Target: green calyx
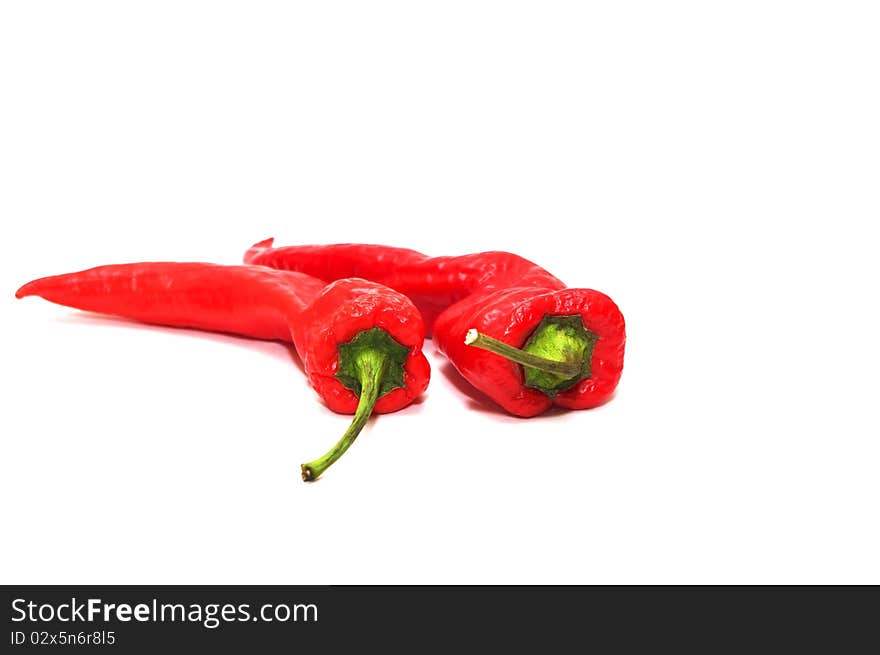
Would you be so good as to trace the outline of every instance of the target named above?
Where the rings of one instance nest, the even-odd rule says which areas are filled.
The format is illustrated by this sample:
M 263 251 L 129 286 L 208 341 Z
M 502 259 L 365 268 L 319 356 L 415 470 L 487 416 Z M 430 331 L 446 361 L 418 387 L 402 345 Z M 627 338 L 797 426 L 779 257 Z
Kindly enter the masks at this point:
M 539 390 L 551 397 L 573 386 L 578 382 L 591 376 L 591 364 L 593 348 L 599 336 L 586 329 L 580 315 L 572 316 L 545 316 L 524 345 L 523 350 L 530 354 L 554 361 L 566 362 L 578 368 L 577 373 L 567 376 L 545 371 L 532 367 L 524 367 L 524 380 L 525 386 Z
M 353 420 L 341 438 L 324 456 L 301 466 L 303 481 L 313 481 L 343 455 L 362 430 L 370 416 L 377 400 L 391 390 L 405 386 L 404 377 L 404 365 L 410 349 L 397 342 L 386 332 L 378 327 L 359 332 L 350 342 L 338 345 L 339 362 L 336 376 L 343 385 L 359 396 L 359 401 Z
M 544 317 L 531 335 L 522 349 L 516 348 L 491 337 L 481 334 L 475 329 L 469 330 L 465 339 L 465 344 L 487 350 L 522 365 L 524 370 L 524 385 L 542 392 L 551 397 L 574 386 L 578 382 L 591 376 L 592 351 L 599 336 L 586 329 L 580 315 L 566 316 L 548 316 Z
M 351 341 L 338 345 L 339 361 L 336 377 L 344 386 L 360 396 L 363 385 L 364 369 L 364 361 L 380 354 L 385 360 L 385 372 L 380 382 L 378 398 L 394 389 L 405 386 L 404 379 L 404 364 L 411 349 L 402 345 L 396 341 L 382 328 L 372 328 L 358 333 Z

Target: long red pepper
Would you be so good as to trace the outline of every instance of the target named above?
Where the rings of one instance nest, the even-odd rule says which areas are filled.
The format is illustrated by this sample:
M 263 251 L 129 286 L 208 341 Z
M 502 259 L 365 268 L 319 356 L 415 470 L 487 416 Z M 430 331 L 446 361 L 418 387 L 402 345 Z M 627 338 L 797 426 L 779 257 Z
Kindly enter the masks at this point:
M 381 283 L 407 295 L 421 311 L 429 336 L 437 316 L 451 305 L 475 293 L 517 286 L 563 289 L 565 284 L 541 267 L 522 257 L 506 252 L 487 252 L 455 256 L 431 257 L 413 250 L 378 245 L 354 244 L 315 245 L 272 247 L 274 239 L 267 239 L 252 246 L 244 256 L 245 263 L 258 264 L 282 270 L 299 271 L 326 280 L 355 276 Z
M 486 252 L 453 257 L 430 257 L 412 250 L 361 244 L 345 244 L 272 248 L 272 239 L 251 246 L 244 261 L 280 269 L 304 272 L 329 280 L 355 275 L 379 282 L 408 295 L 422 312 L 428 329 L 441 350 L 468 381 L 516 416 L 535 416 L 555 404 L 573 409 L 592 408 L 604 402 L 613 394 L 622 372 L 625 343 L 625 322 L 618 308 L 608 296 L 590 289 L 566 288 L 562 281 L 529 260 L 507 252 Z
M 421 350 L 424 338 L 424 326 L 416 307 L 403 295 L 377 283 L 361 279 L 341 279 L 330 284 L 302 273 L 279 271 L 259 266 L 227 266 L 204 263 L 151 262 L 105 266 L 31 281 L 15 292 L 18 298 L 35 295 L 55 303 L 88 311 L 117 315 L 149 323 L 231 333 L 255 338 L 293 341 L 311 385 L 334 412 L 356 414 L 347 432 L 325 456 L 302 466 L 303 479 L 314 480 L 345 452 L 360 432 L 371 413 L 390 413 L 408 405 L 426 389 L 430 375 L 429 365 Z

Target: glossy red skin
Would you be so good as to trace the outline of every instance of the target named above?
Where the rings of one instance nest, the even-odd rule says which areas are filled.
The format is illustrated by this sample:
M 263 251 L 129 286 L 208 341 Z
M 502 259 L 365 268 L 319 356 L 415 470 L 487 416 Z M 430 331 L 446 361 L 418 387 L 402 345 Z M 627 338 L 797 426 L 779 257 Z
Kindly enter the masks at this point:
M 400 343 L 411 348 L 405 364 L 405 388 L 394 389 L 378 400 L 373 412 L 388 413 L 406 406 L 426 389 L 430 377 L 429 366 L 421 350 L 425 331 L 417 309 L 405 296 L 371 281 L 350 279 L 327 284 L 316 278 L 300 273 L 274 270 L 259 266 L 228 266 L 204 263 L 150 262 L 103 266 L 69 274 L 40 278 L 24 285 L 15 293 L 18 298 L 35 295 L 55 303 L 88 311 L 125 317 L 153 324 L 230 333 L 250 337 L 292 342 L 301 358 L 309 382 L 331 409 L 341 413 L 354 413 L 359 398 L 334 377 L 338 367 L 338 345 L 351 340 L 360 330 L 381 327 Z
M 347 278 L 333 282 L 321 290 L 305 310 L 294 328 L 294 341 L 312 385 L 332 410 L 342 413 L 355 413 L 359 398 L 335 378 L 338 368 L 338 345 L 352 340 L 359 332 L 376 327 L 382 328 L 400 344 L 412 348 L 404 364 L 404 386 L 390 391 L 376 401 L 374 413 L 387 413 L 405 407 L 426 390 L 430 376 L 430 366 L 421 350 L 425 336 L 424 325 L 418 310 L 406 296 L 376 283 L 357 278 Z
M 511 253 L 496 251 L 457 256 L 431 257 L 413 250 L 366 244 L 340 244 L 325 246 L 299 246 L 272 248 L 273 238 L 253 245 L 245 254 L 244 263 L 268 266 L 276 269 L 301 272 L 326 280 L 334 280 L 349 277 L 365 278 L 392 288 L 408 296 L 419 309 L 425 322 L 427 334 L 432 334 L 435 318 L 448 307 L 472 294 L 516 285 L 555 289 L 562 289 L 566 285 L 546 270 L 526 259 Z
M 587 409 L 601 404 L 610 398 L 622 374 L 625 344 L 625 323 L 621 312 L 609 297 L 595 290 L 566 288 L 563 282 L 536 264 L 511 253 L 489 252 L 453 257 L 429 257 L 415 251 L 378 245 L 346 244 L 271 248 L 273 240 L 269 239 L 252 246 L 245 255 L 245 262 L 306 273 L 326 279 L 337 279 L 355 275 L 379 282 L 408 295 L 421 310 L 435 342 L 465 379 L 514 415 L 528 417 L 542 413 L 553 404 L 572 409 Z M 496 354 L 464 344 L 465 333 L 471 328 L 521 349 L 545 315 L 580 315 L 586 328 L 598 336 L 591 359 L 591 377 L 552 398 L 540 391 L 524 387 L 521 367 Z
M 559 290 L 514 287 L 471 296 L 442 313 L 435 324 L 434 339 L 459 372 L 478 389 L 516 416 L 527 417 L 538 415 L 554 404 L 575 410 L 596 407 L 610 398 L 622 374 L 625 339 L 624 319 L 614 302 L 607 296 L 595 290 L 571 288 Z M 591 361 L 591 376 L 552 398 L 541 391 L 524 386 L 522 367 L 502 356 L 464 344 L 466 332 L 472 328 L 521 349 L 544 316 L 569 316 L 580 315 L 586 329 L 599 336 L 594 346 Z

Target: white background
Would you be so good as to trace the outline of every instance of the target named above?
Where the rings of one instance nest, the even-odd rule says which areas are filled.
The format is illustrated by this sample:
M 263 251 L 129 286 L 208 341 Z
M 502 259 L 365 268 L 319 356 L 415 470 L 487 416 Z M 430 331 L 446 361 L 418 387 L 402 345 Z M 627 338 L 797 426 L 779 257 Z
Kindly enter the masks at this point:
M 5 2 L 0 10 L 0 307 L 3 398 L 0 464 L 0 581 L 8 583 L 880 583 L 877 236 L 880 170 L 880 20 L 872 2 L 354 3 L 176 2 Z M 194 260 L 236 263 L 248 245 L 269 235 L 282 244 L 360 241 L 412 247 L 435 255 L 510 249 L 546 266 L 571 285 L 598 288 L 617 300 L 629 324 L 625 371 L 615 399 L 600 409 L 519 421 L 472 397 L 428 341 L 434 379 L 422 403 L 372 422 L 348 454 L 314 485 L 300 481 L 298 465 L 326 451 L 350 420 L 324 408 L 283 345 L 99 319 L 36 299 L 13 300 L 15 289 L 30 278 L 123 261 Z

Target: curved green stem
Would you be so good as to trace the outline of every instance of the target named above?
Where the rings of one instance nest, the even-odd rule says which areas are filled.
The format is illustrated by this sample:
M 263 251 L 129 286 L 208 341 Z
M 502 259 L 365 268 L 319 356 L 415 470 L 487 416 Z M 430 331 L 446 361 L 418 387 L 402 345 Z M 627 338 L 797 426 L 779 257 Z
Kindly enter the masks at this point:
M 527 367 L 534 368 L 564 378 L 570 378 L 579 374 L 581 370 L 581 362 L 567 362 L 550 359 L 532 354 L 485 335 L 472 328 L 467 333 L 464 344 L 487 350 Z
M 357 354 L 353 362 L 360 388 L 359 401 L 354 417 L 349 427 L 337 443 L 323 456 L 311 462 L 301 465 L 303 481 L 313 481 L 342 456 L 355 440 L 365 425 L 372 412 L 378 398 L 383 379 L 388 365 L 388 357 L 382 352 L 372 349 L 366 349 Z

